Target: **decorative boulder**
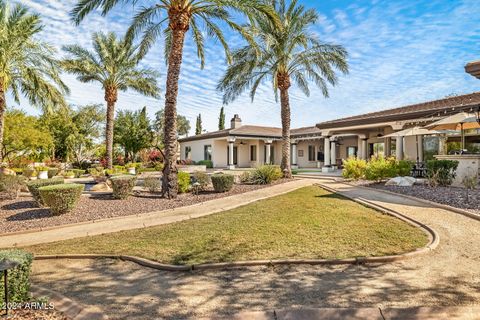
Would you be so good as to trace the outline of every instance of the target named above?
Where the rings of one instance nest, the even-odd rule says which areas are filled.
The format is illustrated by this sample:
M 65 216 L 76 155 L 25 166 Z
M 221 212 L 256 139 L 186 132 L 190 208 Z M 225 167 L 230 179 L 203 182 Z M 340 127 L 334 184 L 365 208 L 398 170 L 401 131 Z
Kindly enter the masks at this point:
M 406 177 L 396 177 L 389 180 L 385 183 L 385 185 L 390 186 L 399 186 L 410 187 L 414 185 L 416 181 L 416 179 L 412 177 L 404 176 Z
M 93 186 L 90 190 L 90 191 L 95 192 L 103 192 L 112 191 L 112 190 L 109 185 L 105 182 L 101 182 Z
M 1 170 L 1 174 L 5 175 L 9 175 L 14 176 L 16 175 L 15 171 L 7 168 L 2 168 Z

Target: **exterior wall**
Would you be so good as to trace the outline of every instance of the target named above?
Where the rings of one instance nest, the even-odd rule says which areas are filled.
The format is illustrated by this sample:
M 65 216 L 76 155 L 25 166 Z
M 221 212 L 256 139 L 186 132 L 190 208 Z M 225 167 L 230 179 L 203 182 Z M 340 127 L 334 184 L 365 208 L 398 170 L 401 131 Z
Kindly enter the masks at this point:
M 357 147 L 357 156 L 359 156 L 360 155 L 358 147 L 359 146 L 358 141 L 358 137 L 354 136 L 350 136 L 352 137 L 344 137 L 342 140 L 342 145 L 338 146 L 337 147 L 337 159 L 343 160 L 347 159 L 347 148 L 350 147 Z
M 308 146 L 310 145 L 315 146 L 315 160 L 318 152 L 323 152 L 324 146 L 324 139 L 313 139 L 311 140 L 302 140 L 298 141 L 297 148 L 297 164 L 299 168 L 317 168 L 317 161 L 308 161 Z M 303 157 L 298 155 L 303 152 Z
M 204 139 L 206 140 L 201 140 L 185 142 L 180 143 L 180 157 L 181 161 L 186 159 L 185 148 L 188 146 L 192 147 L 191 148 L 191 160 L 195 161 L 195 162 L 199 161 L 204 160 L 204 146 L 207 145 L 212 145 L 212 161 L 214 161 L 215 150 L 214 145 L 214 140 L 212 139 Z
M 215 168 L 219 168 L 226 167 L 228 164 L 228 143 L 226 139 L 221 139 L 223 140 L 214 140 L 214 147 L 213 151 L 214 157 L 214 161 L 213 163 Z

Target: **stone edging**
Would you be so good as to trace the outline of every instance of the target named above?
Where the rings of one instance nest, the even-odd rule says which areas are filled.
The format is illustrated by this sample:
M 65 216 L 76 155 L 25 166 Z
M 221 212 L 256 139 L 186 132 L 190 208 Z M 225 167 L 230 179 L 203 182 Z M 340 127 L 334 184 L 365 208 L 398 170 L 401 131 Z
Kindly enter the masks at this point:
M 31 285 L 32 292 L 36 298 L 47 297 L 49 302 L 53 303 L 55 310 L 61 313 L 71 320 L 108 320 L 107 316 L 101 313 L 87 311 L 84 306 L 64 296 L 57 292 L 49 290 L 45 288 L 34 285 Z
M 366 186 L 359 186 L 351 184 L 347 182 L 341 182 L 353 186 L 368 190 L 373 190 L 381 192 L 392 195 L 404 197 L 408 199 L 421 202 L 446 210 L 455 212 L 476 220 L 480 221 L 480 215 L 471 212 L 465 209 L 457 208 L 452 206 L 431 201 L 426 199 L 420 198 L 414 196 L 402 194 L 403 193 L 398 193 L 388 190 L 373 188 Z
M 268 260 L 253 260 L 218 263 L 209 263 L 193 265 L 176 265 L 164 264 L 151 260 L 134 256 L 122 255 L 82 254 L 52 255 L 39 255 L 34 257 L 35 260 L 70 259 L 96 259 L 100 258 L 111 259 L 117 259 L 132 262 L 147 267 L 164 271 L 186 271 L 201 270 L 224 269 L 243 267 L 260 266 L 287 265 L 297 265 L 301 264 L 318 265 L 335 265 L 354 264 L 377 263 L 385 263 L 405 260 L 420 255 L 428 253 L 433 250 L 438 246 L 440 238 L 436 231 L 424 224 L 397 212 L 373 203 L 365 199 L 353 198 L 322 184 L 316 184 L 320 187 L 325 189 L 330 192 L 339 194 L 363 205 L 395 217 L 411 225 L 421 228 L 424 232 L 428 234 L 430 241 L 425 247 L 409 252 L 397 255 L 374 257 L 361 257 L 342 259 L 290 259 Z

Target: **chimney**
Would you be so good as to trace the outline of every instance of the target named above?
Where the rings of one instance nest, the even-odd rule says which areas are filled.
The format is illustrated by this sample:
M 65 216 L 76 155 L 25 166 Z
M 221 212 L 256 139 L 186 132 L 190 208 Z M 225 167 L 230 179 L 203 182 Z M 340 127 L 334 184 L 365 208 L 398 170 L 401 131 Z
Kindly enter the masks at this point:
M 238 114 L 235 114 L 233 118 L 231 120 L 231 129 L 235 129 L 240 127 L 242 125 L 242 121 L 239 116 Z

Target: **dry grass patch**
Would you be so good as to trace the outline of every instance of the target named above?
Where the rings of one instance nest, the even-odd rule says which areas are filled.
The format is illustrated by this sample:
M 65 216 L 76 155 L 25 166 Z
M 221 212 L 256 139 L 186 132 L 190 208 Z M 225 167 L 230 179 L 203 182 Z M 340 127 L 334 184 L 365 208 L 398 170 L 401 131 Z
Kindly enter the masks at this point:
M 341 196 L 329 192 L 316 186 L 311 186 L 235 209 L 197 219 L 172 224 L 70 240 L 34 246 L 26 249 L 36 254 L 81 254 L 85 253 L 133 255 L 173 264 L 193 264 L 209 262 L 221 262 L 241 260 L 295 258 L 340 258 L 389 255 L 402 253 L 424 246 L 428 241 L 427 235 L 421 230 L 392 217 L 363 206 Z

